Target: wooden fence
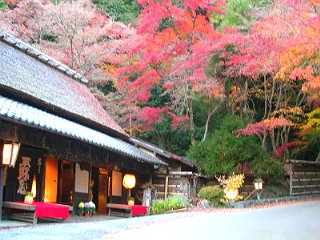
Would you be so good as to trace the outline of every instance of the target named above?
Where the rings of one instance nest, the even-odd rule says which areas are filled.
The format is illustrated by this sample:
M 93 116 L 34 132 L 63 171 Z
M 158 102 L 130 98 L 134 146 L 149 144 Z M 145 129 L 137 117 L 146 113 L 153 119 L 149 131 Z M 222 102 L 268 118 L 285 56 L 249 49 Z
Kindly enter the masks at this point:
M 160 175 L 162 174 L 154 175 L 153 178 L 152 184 L 157 190 L 157 194 L 158 198 L 167 198 L 168 196 L 177 195 L 183 195 L 189 197 L 195 197 L 200 186 L 200 180 L 198 175 L 192 172 L 172 172 L 167 175 Z
M 307 161 L 295 160 L 289 160 L 286 164 L 286 168 L 289 174 L 290 178 L 290 195 L 294 196 L 301 195 L 307 195 L 320 194 L 320 162 Z

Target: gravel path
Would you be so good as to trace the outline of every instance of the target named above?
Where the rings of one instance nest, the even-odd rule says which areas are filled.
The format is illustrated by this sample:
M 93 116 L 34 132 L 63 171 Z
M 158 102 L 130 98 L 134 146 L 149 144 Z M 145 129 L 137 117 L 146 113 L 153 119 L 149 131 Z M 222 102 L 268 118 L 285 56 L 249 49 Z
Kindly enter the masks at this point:
M 128 219 L 109 220 L 97 219 L 97 221 L 68 223 L 29 225 L 26 227 L 13 228 L 0 230 L 0 239 L 31 240 L 49 240 L 53 239 L 64 240 L 74 239 L 78 240 L 97 239 L 121 239 L 125 240 L 162 239 L 221 239 L 270 239 L 274 240 L 281 239 L 299 240 L 304 239 L 313 240 L 320 239 L 320 200 L 279 205 L 270 207 L 264 207 L 245 209 L 225 209 L 209 211 L 196 211 L 145 217 L 139 217 Z

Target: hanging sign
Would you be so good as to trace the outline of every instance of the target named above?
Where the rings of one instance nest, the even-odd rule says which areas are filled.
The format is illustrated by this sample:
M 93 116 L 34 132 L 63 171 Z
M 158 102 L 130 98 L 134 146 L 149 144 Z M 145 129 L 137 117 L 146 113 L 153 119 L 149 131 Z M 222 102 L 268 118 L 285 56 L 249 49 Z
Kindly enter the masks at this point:
M 22 195 L 24 195 L 26 192 L 28 187 L 27 182 L 29 179 L 29 171 L 31 166 L 30 164 L 31 158 L 29 157 L 21 157 L 22 161 L 19 165 L 19 174 L 17 178 L 18 182 L 19 182 L 19 186 L 17 192 L 18 193 Z

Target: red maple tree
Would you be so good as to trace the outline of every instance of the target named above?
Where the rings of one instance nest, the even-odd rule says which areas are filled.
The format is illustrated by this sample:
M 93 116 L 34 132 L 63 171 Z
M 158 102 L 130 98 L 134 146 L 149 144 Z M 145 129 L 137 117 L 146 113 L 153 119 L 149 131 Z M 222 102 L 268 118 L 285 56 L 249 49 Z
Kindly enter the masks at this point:
M 206 74 L 206 68 L 211 58 L 212 53 L 221 47 L 221 41 L 222 37 L 221 33 L 217 32 L 209 20 L 212 14 L 222 11 L 221 7 L 225 1 L 196 1 L 190 0 L 178 2 L 169 0 L 158 1 L 148 0 L 142 0 L 138 2 L 145 7 L 140 15 L 135 44 L 130 44 L 130 48 L 126 49 L 128 57 L 123 59 L 127 64 L 123 67 L 119 69 L 118 74 L 120 80 L 118 88 L 127 93 L 126 99 L 127 101 L 146 104 L 151 96 L 151 89 L 161 82 L 166 90 L 170 95 L 172 100 L 172 106 L 164 109 L 173 117 L 175 127 L 182 120 L 189 119 L 191 134 L 191 141 L 194 142 L 194 125 L 192 99 L 192 93 L 197 92 L 207 96 L 212 96 L 220 86 L 217 81 Z M 150 120 L 144 118 L 147 123 Z M 151 109 L 149 106 L 148 110 L 150 113 Z M 162 115 L 157 115 L 160 119 Z
M 260 20 L 253 23 L 247 34 L 237 32 L 229 30 L 227 36 L 229 43 L 234 45 L 234 54 L 225 53 L 230 59 L 226 73 L 235 79 L 245 78 L 245 83 L 233 89 L 233 93 L 238 99 L 236 103 L 240 101 L 249 103 L 245 107 L 250 106 L 251 97 L 264 100 L 264 113 L 260 121 L 249 125 L 240 132 L 244 134 L 255 134 L 261 137 L 263 149 L 265 148 L 267 137 L 269 137 L 273 152 L 277 154 L 277 149 L 282 146 L 287 146 L 292 123 L 300 123 L 289 119 L 296 119 L 301 114 L 299 109 L 308 97 L 310 103 L 317 103 L 319 96 L 319 41 L 319 0 L 287 0 L 285 1 L 275 1 L 268 15 Z M 273 125 L 278 128 L 269 128 Z M 235 90 L 239 94 L 234 94 Z M 280 113 L 279 117 L 274 117 Z
M 117 52 L 124 39 L 135 33 L 133 29 L 121 23 L 112 21 L 105 13 L 97 9 L 89 0 L 73 1 L 62 1 L 56 5 L 48 0 L 41 1 L 33 0 L 22 0 L 12 6 L 13 10 L 8 10 L 0 14 L 0 26 L 17 37 L 32 44 L 49 55 L 86 76 L 96 82 L 112 81 L 113 64 L 119 63 Z

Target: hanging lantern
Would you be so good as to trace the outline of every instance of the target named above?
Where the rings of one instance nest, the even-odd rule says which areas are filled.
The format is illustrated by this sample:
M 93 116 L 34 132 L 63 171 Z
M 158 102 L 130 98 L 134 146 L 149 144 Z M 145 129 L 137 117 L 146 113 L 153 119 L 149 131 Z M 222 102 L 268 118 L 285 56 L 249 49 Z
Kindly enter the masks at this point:
M 4 143 L 3 147 L 2 160 L 2 165 L 12 167 L 14 167 L 16 162 L 20 147 L 20 145 L 21 144 L 12 142 L 13 143 Z
M 132 174 L 125 174 L 123 180 L 123 185 L 126 189 L 130 189 L 134 188 L 136 183 L 136 179 L 134 175 Z

